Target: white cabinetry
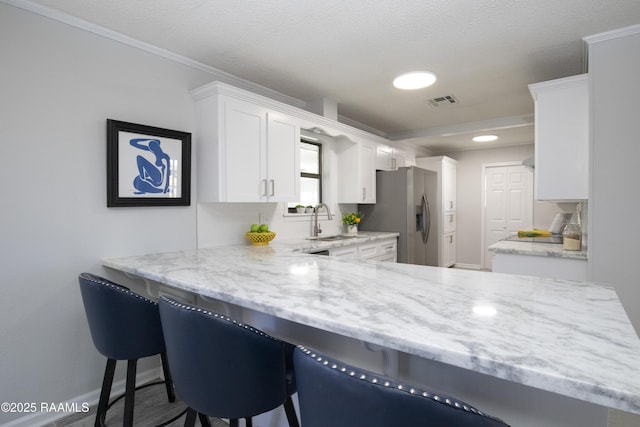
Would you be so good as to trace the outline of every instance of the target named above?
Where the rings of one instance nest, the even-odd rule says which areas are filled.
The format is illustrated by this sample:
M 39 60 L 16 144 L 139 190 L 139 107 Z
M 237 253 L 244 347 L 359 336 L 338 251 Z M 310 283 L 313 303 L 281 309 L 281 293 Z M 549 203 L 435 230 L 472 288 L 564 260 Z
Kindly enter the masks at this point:
M 393 238 L 360 244 L 356 244 L 328 250 L 330 254 L 328 255 L 345 259 L 351 259 L 370 260 L 390 262 L 397 262 L 397 238 Z
M 299 152 L 300 130 L 294 120 L 284 114 L 249 101 L 213 91 L 193 94 L 197 99 L 198 131 L 197 155 L 198 163 L 198 202 L 279 202 L 299 199 Z
M 438 179 L 437 188 L 439 189 L 435 209 L 438 214 L 439 223 L 437 228 L 438 246 L 439 250 L 438 265 L 442 267 L 450 267 L 456 263 L 456 232 L 457 198 L 456 194 L 457 178 L 457 161 L 451 158 L 444 156 L 437 157 L 425 157 L 416 159 L 416 166 L 425 169 L 436 171 Z
M 338 194 L 338 203 L 376 203 L 376 177 L 375 173 L 376 153 L 376 144 L 363 140 L 355 142 L 351 141 L 343 141 L 339 142 L 337 147 L 338 153 L 338 177 L 339 181 Z
M 587 74 L 529 85 L 530 92 L 535 102 L 535 196 L 537 200 L 550 200 L 567 201 L 588 199 L 589 163 L 589 98 L 588 75 Z
M 376 169 L 388 171 L 391 170 L 395 170 L 399 167 L 404 167 L 406 164 L 406 154 L 404 151 L 382 144 L 378 144 L 376 154 Z
M 492 271 L 500 273 L 516 274 L 567 280 L 581 281 L 583 282 L 588 280 L 587 259 L 576 259 L 557 257 L 541 256 L 505 253 L 495 252 L 492 261 Z

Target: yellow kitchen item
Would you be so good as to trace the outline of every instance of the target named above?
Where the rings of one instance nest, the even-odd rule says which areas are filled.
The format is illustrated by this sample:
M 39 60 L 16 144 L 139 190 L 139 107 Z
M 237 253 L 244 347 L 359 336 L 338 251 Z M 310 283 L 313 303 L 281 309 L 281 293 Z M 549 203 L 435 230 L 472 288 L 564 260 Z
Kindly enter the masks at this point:
M 545 230 L 537 229 L 534 229 L 530 230 L 518 230 L 518 237 L 548 237 L 552 235 L 551 231 Z
M 277 233 L 271 232 L 246 232 L 246 238 L 250 241 L 252 245 L 261 246 L 268 245 L 270 241 L 274 239 Z

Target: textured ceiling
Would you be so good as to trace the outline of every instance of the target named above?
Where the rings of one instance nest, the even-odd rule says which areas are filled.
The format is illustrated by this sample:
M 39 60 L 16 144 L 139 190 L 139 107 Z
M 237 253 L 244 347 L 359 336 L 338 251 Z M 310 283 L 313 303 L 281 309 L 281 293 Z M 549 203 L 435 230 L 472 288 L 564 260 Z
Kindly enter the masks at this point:
M 376 129 L 392 139 L 405 139 L 436 152 L 468 148 L 473 131 L 499 128 L 500 144 L 519 144 L 533 141 L 533 105 L 527 84 L 583 73 L 585 69 L 583 37 L 640 23 L 640 1 L 633 0 L 319 0 L 314 2 L 297 0 L 37 0 L 32 2 L 46 6 L 186 57 L 303 101 L 326 98 L 337 102 L 339 115 Z M 432 87 L 413 92 L 399 91 L 390 86 L 394 75 L 414 69 L 426 69 L 436 73 L 438 80 Z M 433 107 L 427 99 L 453 94 L 460 102 L 447 107 Z

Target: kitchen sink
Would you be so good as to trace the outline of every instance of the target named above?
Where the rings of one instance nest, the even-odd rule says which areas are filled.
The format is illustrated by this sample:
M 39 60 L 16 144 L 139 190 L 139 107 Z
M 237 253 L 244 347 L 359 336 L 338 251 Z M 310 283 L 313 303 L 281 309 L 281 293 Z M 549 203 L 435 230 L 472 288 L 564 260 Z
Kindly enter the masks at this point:
M 307 237 L 308 240 L 327 241 L 331 241 L 344 240 L 358 237 L 359 236 L 345 235 L 334 235 L 332 236 L 327 236 L 319 237 L 321 236 L 315 237 Z

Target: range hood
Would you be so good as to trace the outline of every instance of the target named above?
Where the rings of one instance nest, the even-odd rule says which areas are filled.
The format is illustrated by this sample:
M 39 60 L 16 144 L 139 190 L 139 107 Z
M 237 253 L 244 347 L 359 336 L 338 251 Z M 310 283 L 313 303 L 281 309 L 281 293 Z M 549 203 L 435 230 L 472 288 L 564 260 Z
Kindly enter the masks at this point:
M 323 142 L 339 142 L 343 141 L 354 142 L 345 135 L 340 134 L 340 135 L 333 136 L 323 129 L 319 127 L 312 127 L 314 128 L 307 129 L 301 128 L 300 133 L 303 140 L 305 139 L 316 142 L 318 141 Z

